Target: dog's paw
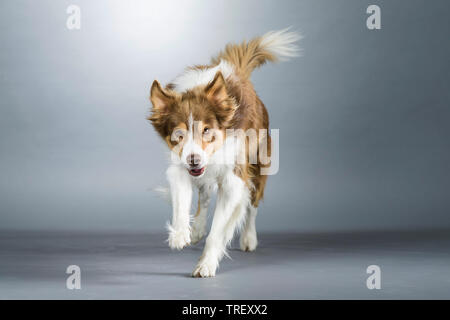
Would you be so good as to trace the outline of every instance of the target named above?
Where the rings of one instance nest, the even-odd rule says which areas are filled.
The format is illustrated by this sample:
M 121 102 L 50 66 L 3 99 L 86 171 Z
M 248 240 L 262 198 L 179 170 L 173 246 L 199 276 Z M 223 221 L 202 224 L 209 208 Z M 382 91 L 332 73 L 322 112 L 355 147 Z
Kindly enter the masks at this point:
M 254 251 L 256 248 L 258 243 L 256 233 L 247 232 L 243 234 L 242 233 L 240 240 L 240 246 L 241 250 L 247 252 Z
M 172 249 L 180 250 L 189 245 L 191 240 L 190 237 L 190 232 L 189 228 L 184 228 L 186 229 L 181 229 L 177 230 L 173 229 L 169 229 L 169 236 L 168 240 L 169 246 Z
M 194 224 L 191 229 L 191 243 L 193 244 L 197 244 L 205 235 L 206 234 L 205 227 L 198 226 L 195 224 Z
M 216 273 L 216 271 L 218 264 L 216 260 L 212 259 L 201 259 L 194 270 L 192 274 L 193 277 L 203 277 L 201 278 L 210 277 L 214 277 Z

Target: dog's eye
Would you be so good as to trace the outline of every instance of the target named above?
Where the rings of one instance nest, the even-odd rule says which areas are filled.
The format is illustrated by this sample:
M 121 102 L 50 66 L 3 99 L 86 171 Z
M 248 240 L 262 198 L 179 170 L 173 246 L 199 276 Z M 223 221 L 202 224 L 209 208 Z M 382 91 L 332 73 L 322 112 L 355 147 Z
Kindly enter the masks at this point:
M 205 127 L 203 131 L 204 134 L 210 133 L 209 132 L 210 129 L 207 127 Z
M 177 143 L 179 143 L 184 139 L 185 131 L 181 129 L 178 129 L 174 131 L 172 135 L 171 140 Z

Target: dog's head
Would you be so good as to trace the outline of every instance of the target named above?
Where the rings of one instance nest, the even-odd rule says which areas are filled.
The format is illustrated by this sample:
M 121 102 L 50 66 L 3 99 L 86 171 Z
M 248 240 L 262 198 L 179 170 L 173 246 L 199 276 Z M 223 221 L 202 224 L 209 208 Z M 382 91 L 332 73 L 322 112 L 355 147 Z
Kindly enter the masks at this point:
M 237 106 L 234 99 L 228 95 L 226 84 L 222 75 L 219 71 L 210 83 L 204 87 L 198 87 L 181 94 L 169 89 L 163 89 L 156 80 L 152 83 L 150 99 L 153 105 L 152 113 L 149 119 L 156 130 L 165 141 L 169 147 L 192 176 L 200 177 L 204 172 L 212 155 L 220 148 L 224 142 L 226 129 L 230 127 Z

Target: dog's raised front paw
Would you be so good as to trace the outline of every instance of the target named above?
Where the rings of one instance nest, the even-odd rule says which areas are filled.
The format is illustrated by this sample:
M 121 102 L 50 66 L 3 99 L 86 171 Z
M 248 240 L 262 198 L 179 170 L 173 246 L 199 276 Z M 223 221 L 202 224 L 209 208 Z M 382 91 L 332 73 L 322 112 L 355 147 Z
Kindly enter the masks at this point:
M 190 237 L 190 230 L 189 228 L 179 229 L 177 230 L 170 227 L 169 230 L 169 236 L 168 240 L 169 246 L 171 249 L 175 249 L 180 250 L 189 245 L 191 240 Z
M 201 259 L 194 270 L 192 274 L 193 277 L 203 277 L 201 278 L 208 277 L 214 277 L 216 273 L 216 271 L 218 264 L 216 260 L 212 259 Z

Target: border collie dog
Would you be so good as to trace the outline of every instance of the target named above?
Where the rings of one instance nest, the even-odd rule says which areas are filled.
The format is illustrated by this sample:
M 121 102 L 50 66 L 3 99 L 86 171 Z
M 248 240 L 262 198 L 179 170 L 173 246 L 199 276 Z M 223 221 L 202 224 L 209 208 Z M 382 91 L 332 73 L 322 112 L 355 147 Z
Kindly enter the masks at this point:
M 158 81 L 154 81 L 151 87 L 150 99 L 153 106 L 149 119 L 157 132 L 167 144 L 171 151 L 171 162 L 166 174 L 169 184 L 173 214 L 172 221 L 168 225 L 169 236 L 168 241 L 170 248 L 179 250 L 188 245 L 198 243 L 206 233 L 206 227 L 208 206 L 212 193 L 217 191 L 216 206 L 209 234 L 206 239 L 204 250 L 192 274 L 195 277 L 214 277 L 221 259 L 226 254 L 226 248 L 237 229 L 241 229 L 240 248 L 244 251 L 254 251 L 257 246 L 257 236 L 255 226 L 258 205 L 263 196 L 267 177 L 264 173 L 264 169 L 270 166 L 270 161 L 263 161 L 263 154 L 270 156 L 271 144 L 269 133 L 263 134 L 268 131 L 269 123 L 267 110 L 257 95 L 250 80 L 252 71 L 267 62 L 297 56 L 298 49 L 295 43 L 301 38 L 298 34 L 284 30 L 272 32 L 240 44 L 228 44 L 223 51 L 213 58 L 210 65 L 202 65 L 190 67 L 163 88 Z M 194 186 L 198 191 L 198 210 L 192 218 L 190 212 Z

